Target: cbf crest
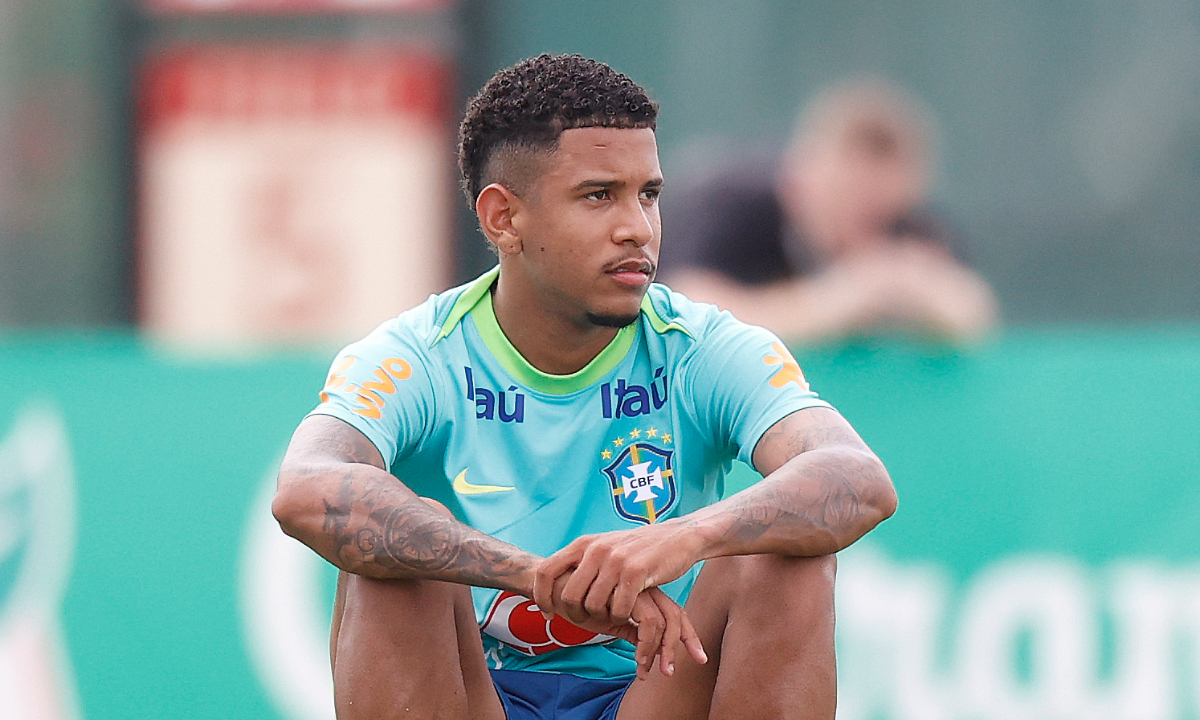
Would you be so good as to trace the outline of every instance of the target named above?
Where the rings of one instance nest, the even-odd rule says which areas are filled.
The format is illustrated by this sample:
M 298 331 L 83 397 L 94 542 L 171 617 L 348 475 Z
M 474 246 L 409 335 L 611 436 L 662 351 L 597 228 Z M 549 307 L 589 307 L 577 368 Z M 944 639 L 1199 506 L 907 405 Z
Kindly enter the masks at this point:
M 674 507 L 678 499 L 678 487 L 672 464 L 674 452 L 671 435 L 650 428 L 645 430 L 636 429 L 612 441 L 612 447 L 602 450 L 601 457 L 613 461 L 602 470 L 608 478 L 615 510 L 621 517 L 637 523 L 651 524 Z

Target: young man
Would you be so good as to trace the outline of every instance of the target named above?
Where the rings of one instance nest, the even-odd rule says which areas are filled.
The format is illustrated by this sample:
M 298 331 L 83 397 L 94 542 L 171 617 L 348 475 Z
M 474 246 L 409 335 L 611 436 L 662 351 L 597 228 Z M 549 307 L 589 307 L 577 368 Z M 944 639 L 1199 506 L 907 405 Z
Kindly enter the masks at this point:
M 634 82 L 605 65 L 577 56 L 542 56 L 499 72 L 470 103 L 460 129 L 460 167 L 483 232 L 498 252 L 500 267 L 386 323 L 336 358 L 317 409 L 300 424 L 282 465 L 274 511 L 284 529 L 342 569 L 330 641 L 338 718 L 540 719 L 544 718 L 833 718 L 833 555 L 894 512 L 895 495 L 887 472 L 843 418 L 811 392 L 796 362 L 775 336 L 653 284 L 660 239 L 658 196 L 663 183 L 655 143 L 656 106 Z M 724 476 L 735 457 L 752 463 L 766 478 L 723 500 Z

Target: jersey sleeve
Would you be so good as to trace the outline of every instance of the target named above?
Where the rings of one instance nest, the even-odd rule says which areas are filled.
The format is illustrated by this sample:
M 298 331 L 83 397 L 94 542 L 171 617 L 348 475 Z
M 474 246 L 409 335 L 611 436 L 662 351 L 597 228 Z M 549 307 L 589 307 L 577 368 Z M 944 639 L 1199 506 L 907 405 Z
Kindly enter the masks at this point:
M 418 338 L 405 338 L 385 325 L 366 338 L 347 347 L 336 356 L 320 395 L 320 404 L 309 414 L 321 414 L 336 417 L 362 432 L 378 449 L 389 471 L 394 460 L 415 450 L 428 435 L 434 408 L 434 382 Z
M 741 323 L 727 313 L 721 313 L 689 362 L 693 396 L 696 400 L 698 415 L 716 443 L 728 443 L 738 459 L 752 466 L 752 456 L 757 443 L 769 428 L 784 417 L 798 410 L 814 407 L 832 407 L 812 391 L 799 365 L 782 341 L 765 329 Z

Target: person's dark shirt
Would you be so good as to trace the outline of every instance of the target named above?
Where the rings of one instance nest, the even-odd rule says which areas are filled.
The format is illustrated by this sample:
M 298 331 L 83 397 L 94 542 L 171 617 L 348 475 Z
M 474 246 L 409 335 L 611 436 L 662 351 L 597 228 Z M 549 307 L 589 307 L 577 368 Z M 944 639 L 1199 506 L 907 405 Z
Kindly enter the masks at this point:
M 743 284 L 762 285 L 816 273 L 820 266 L 796 229 L 791 224 L 776 192 L 777 168 L 770 162 L 744 160 L 699 174 L 690 181 L 684 181 L 678 191 L 673 187 L 662 203 L 663 240 L 658 275 L 669 283 L 672 273 L 688 268 L 715 271 Z M 921 212 L 898 218 L 891 233 L 897 237 L 919 237 L 945 246 L 955 257 L 962 258 L 961 249 L 947 230 L 934 216 Z

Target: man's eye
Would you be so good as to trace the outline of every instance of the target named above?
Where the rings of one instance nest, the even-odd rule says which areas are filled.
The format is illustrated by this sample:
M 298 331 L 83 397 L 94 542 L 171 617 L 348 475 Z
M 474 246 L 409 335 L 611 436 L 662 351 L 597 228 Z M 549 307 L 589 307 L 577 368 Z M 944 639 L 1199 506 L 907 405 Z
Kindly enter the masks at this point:
M 585 197 L 591 200 L 605 200 L 609 198 L 610 194 L 609 190 L 605 189 L 600 189 L 588 193 Z
M 649 188 L 642 191 L 641 196 L 643 200 L 650 201 L 654 201 L 658 200 L 661 194 L 661 190 L 656 188 Z

